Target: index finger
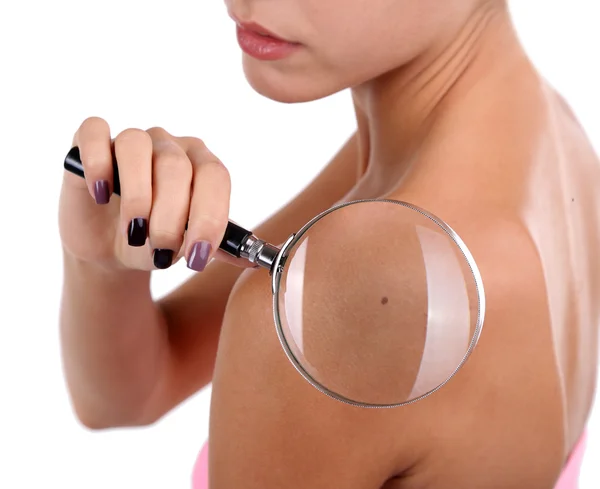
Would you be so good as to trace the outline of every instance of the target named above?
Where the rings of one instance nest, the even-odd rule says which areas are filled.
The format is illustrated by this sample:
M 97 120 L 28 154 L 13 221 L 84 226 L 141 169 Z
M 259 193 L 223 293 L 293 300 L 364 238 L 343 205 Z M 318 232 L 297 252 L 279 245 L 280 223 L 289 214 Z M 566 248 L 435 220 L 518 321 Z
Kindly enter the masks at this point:
M 231 183 L 228 171 L 219 159 L 209 151 L 201 140 L 186 137 L 183 144 L 193 167 L 192 194 L 190 204 L 188 227 L 185 240 L 185 254 L 189 268 L 198 271 L 202 271 L 218 249 L 224 235 L 228 222 Z
M 73 145 L 79 147 L 81 162 L 84 168 L 85 179 L 90 195 L 100 204 L 107 204 L 113 189 L 113 163 L 112 144 L 109 125 L 105 120 L 97 117 L 90 117 L 83 122 L 73 138 Z

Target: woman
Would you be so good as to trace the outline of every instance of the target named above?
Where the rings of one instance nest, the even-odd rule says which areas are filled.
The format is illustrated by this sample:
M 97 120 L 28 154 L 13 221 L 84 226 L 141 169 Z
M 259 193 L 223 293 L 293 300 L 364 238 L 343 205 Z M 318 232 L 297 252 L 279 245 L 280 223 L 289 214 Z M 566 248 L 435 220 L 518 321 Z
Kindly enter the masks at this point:
M 221 255 L 217 248 L 227 224 L 230 183 L 226 168 L 199 139 L 174 137 L 161 128 L 125 130 L 112 141 L 108 123 L 95 117 L 85 121 L 74 136 L 86 171 L 86 180 L 65 173 L 61 197 L 60 222 L 65 268 L 61 326 L 65 371 L 75 410 L 82 423 L 93 429 L 151 424 L 212 380 L 209 471 L 211 489 L 289 489 L 512 488 L 543 489 L 574 484 L 585 426 L 593 398 L 597 362 L 599 270 L 598 161 L 584 133 L 563 100 L 537 74 L 515 35 L 504 0 L 226 0 L 230 16 L 236 21 L 246 77 L 257 92 L 283 103 L 315 100 L 351 86 L 358 128 L 329 164 L 302 193 L 258 228 L 256 234 L 278 244 L 310 219 L 339 201 L 384 197 L 410 202 L 441 216 L 466 241 L 480 269 L 487 293 L 486 326 L 474 354 L 456 377 L 436 394 L 409 406 L 388 410 L 367 410 L 344 405 L 321 394 L 298 375 L 284 355 L 273 328 L 268 274 Z M 198 274 L 162 300 L 153 302 L 149 287 L 151 270 L 166 268 L 182 256 Z M 112 199 L 111 142 L 119 165 L 123 199 Z M 208 477 L 201 457 L 195 475 L 195 488 L 205 487 Z M 346 284 L 360 294 L 361 282 Z M 356 227 L 368 216 L 356 214 Z

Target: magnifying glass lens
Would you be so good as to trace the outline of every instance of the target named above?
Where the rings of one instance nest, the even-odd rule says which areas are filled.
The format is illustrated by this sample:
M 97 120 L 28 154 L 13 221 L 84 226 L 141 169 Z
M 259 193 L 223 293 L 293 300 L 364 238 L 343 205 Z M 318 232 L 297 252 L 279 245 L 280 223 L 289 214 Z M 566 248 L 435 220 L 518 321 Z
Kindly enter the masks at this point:
M 356 202 L 341 206 L 320 216 L 303 228 L 284 251 L 284 265 L 275 280 L 274 310 L 279 336 L 290 360 L 306 379 L 326 394 L 346 402 L 368 407 L 401 405 L 421 398 L 435 391 L 450 379 L 465 361 L 477 341 L 483 320 L 483 291 L 477 269 L 466 247 L 454 232 L 441 221 L 422 210 L 404 203 L 378 200 Z

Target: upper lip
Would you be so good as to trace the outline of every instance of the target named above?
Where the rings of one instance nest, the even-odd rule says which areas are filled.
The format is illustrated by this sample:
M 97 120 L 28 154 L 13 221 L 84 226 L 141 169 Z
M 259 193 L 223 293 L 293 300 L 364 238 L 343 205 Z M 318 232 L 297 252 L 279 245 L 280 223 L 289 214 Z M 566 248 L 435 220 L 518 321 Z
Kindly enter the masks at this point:
M 279 40 L 287 42 L 293 42 L 279 36 L 265 28 L 259 24 L 254 22 L 244 22 L 235 17 L 234 15 L 230 14 L 231 18 L 237 23 L 237 25 L 246 30 L 252 31 L 262 35 L 270 37 Z

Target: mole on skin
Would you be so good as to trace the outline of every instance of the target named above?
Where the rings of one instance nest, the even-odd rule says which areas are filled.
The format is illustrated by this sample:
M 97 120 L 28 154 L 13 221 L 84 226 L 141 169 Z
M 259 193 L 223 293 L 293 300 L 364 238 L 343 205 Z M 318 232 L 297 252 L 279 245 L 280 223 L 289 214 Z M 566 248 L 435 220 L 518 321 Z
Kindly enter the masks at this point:
M 381 304 L 384 305 L 388 303 L 388 299 L 387 297 L 383 297 L 381 300 Z

